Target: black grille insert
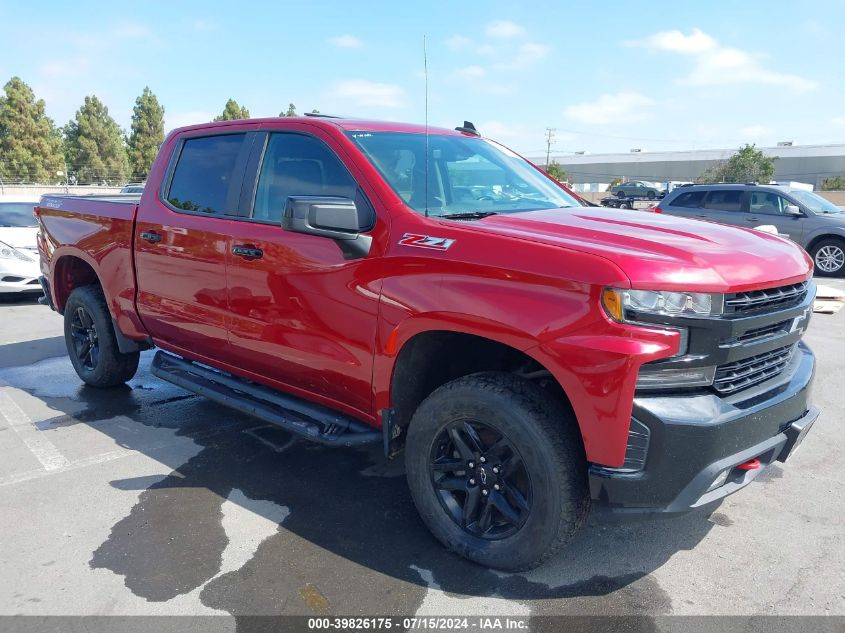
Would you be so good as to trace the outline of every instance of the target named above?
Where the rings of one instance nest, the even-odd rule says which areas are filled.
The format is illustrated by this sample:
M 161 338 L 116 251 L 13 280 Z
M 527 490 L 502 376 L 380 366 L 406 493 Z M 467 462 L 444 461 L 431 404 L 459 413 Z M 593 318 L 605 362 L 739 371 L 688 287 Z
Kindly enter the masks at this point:
M 724 395 L 730 394 L 762 382 L 781 373 L 789 362 L 795 349 L 794 344 L 717 367 L 713 385 L 715 390 Z
M 749 330 L 733 339 L 738 343 L 747 343 L 754 342 L 777 335 L 787 333 L 792 320 L 787 320 L 773 324 Z
M 790 307 L 799 303 L 805 298 L 808 288 L 808 282 L 799 283 L 775 288 L 743 292 L 726 295 L 725 300 L 726 313 L 745 313 L 763 310 L 770 310 Z

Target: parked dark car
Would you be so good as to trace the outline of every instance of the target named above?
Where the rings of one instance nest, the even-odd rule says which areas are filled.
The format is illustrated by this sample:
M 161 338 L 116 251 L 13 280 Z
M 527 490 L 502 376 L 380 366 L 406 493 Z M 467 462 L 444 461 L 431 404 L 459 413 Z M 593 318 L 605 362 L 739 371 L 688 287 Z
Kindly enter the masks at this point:
M 731 225 L 754 227 L 762 225 L 774 225 L 780 234 L 787 236 L 805 248 L 813 258 L 817 274 L 825 276 L 837 276 L 845 272 L 845 212 L 824 198 L 810 191 L 770 185 L 736 184 L 688 185 L 675 189 L 655 208 L 655 212 L 708 220 Z
M 611 194 L 621 197 L 645 197 L 651 199 L 655 199 L 661 197 L 665 192 L 641 181 L 630 181 L 632 182 L 623 183 L 613 186 L 610 190 Z

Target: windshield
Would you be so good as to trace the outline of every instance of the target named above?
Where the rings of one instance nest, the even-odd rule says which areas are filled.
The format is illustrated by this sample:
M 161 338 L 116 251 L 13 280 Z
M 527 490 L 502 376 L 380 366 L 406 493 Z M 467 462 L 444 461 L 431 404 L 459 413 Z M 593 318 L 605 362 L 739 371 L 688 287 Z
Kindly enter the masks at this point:
M 391 132 L 350 132 L 349 135 L 398 195 L 415 211 L 437 217 L 463 217 L 469 219 L 486 215 L 566 207 L 581 207 L 579 203 L 523 159 L 504 147 L 483 138 Z M 426 170 L 426 148 L 428 146 L 428 164 Z
M 842 210 L 835 205 L 819 195 L 812 192 L 801 190 L 791 190 L 790 194 L 805 206 L 815 213 L 842 213 Z
M 0 202 L 0 227 L 36 227 L 37 223 L 33 213 L 35 203 L 23 203 L 25 202 L 16 203 Z

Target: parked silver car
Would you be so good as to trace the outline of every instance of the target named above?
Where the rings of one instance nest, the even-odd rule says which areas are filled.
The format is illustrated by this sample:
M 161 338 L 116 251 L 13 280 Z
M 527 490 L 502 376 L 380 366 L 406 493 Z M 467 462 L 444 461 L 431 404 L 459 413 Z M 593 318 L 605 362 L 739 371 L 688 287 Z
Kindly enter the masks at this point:
M 840 275 L 845 272 L 845 211 L 812 191 L 769 185 L 739 184 L 710 184 L 679 187 L 666 196 L 654 211 L 668 214 L 714 221 L 721 223 L 749 227 L 764 225 L 774 225 L 780 234 L 787 236 L 805 248 L 814 259 L 817 274 L 825 276 Z
M 610 189 L 611 194 L 620 197 L 644 197 L 650 199 L 656 199 L 663 195 L 663 191 L 649 184 L 642 181 L 631 181 L 626 183 L 622 183 L 614 186 Z

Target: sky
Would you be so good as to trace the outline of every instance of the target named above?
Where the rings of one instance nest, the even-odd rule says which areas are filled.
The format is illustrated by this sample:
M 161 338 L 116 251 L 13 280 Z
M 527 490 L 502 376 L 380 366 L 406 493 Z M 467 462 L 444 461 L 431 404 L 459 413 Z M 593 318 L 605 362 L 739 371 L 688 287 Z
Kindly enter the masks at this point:
M 475 2 L 275 1 L 271 3 L 182 1 L 32 2 L 0 0 L 0 84 L 18 75 L 45 101 L 48 115 L 60 126 L 72 118 L 86 95 L 98 95 L 124 130 L 129 128 L 135 98 L 149 85 L 165 108 L 166 129 L 211 120 L 232 97 L 256 116 L 276 116 L 293 101 L 299 112 L 316 108 L 325 113 L 422 123 L 426 117 L 426 64 L 428 73 L 428 123 L 452 128 L 470 119 L 482 133 L 532 157 L 546 154 L 546 128 L 554 128 L 553 157 L 568 154 L 740 147 L 743 143 L 829 144 L 845 142 L 845 75 L 841 39 L 845 22 L 845 1 L 833 0 L 802 2 L 751 1 L 667 2 Z

